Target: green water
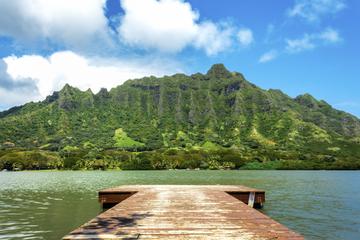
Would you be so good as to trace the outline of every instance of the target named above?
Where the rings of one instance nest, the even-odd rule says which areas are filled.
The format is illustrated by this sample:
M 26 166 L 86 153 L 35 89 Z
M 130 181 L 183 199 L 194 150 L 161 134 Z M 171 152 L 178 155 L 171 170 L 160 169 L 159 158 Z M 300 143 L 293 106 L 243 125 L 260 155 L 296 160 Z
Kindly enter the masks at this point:
M 101 210 L 97 200 L 97 190 L 123 184 L 241 184 L 266 190 L 266 203 L 263 212 L 292 229 L 304 235 L 308 239 L 360 239 L 360 171 L 197 171 L 95 171 L 89 172 L 64 171 L 60 172 L 0 172 L 0 239 L 59 239 L 70 231 L 97 215 Z

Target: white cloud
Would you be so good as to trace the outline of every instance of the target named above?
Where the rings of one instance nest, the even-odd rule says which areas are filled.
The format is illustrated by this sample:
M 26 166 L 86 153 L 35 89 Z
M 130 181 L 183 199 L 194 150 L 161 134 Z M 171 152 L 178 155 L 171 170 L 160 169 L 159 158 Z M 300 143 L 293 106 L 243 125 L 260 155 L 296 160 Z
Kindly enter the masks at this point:
M 276 50 L 272 50 L 270 51 L 269 51 L 263 54 L 259 59 L 259 63 L 263 63 L 268 62 L 275 59 L 278 55 L 278 52 Z
M 267 52 L 260 56 L 258 63 L 263 63 L 271 61 L 277 58 L 281 54 L 285 53 L 292 54 L 299 53 L 305 51 L 314 49 L 320 46 L 324 46 L 330 44 L 336 44 L 342 42 L 342 39 L 338 31 L 329 27 L 320 32 L 316 33 L 308 34 L 309 33 L 304 34 L 301 38 L 291 39 L 285 39 L 286 46 L 283 51 L 272 50 Z
M 238 41 L 242 46 L 247 46 L 251 44 L 254 40 L 253 34 L 251 30 L 246 28 L 242 28 L 238 31 L 237 35 Z
M 196 48 L 203 49 L 208 56 L 219 54 L 217 53 L 222 52 L 230 48 L 232 44 L 232 36 L 234 31 L 232 27 L 231 27 L 226 24 L 215 24 L 211 22 L 207 21 L 202 23 L 198 25 L 197 35 L 195 37 L 194 41 L 192 42 Z
M 169 53 L 177 53 L 189 46 L 203 50 L 209 55 L 215 55 L 231 47 L 237 37 L 242 45 L 249 44 L 252 40 L 252 33 L 250 29 L 240 30 L 236 37 L 237 28 L 224 22 L 200 21 L 200 14 L 192 8 L 191 4 L 182 0 L 120 0 L 124 15 L 115 14 L 107 18 L 105 14 L 106 0 L 78 0 L 74 1 L 52 0 L 12 0 L 10 1 L 0 1 L 0 36 L 7 36 L 12 38 L 22 45 L 28 46 L 33 44 L 47 50 L 48 47 L 64 47 L 78 51 L 90 52 L 103 51 L 112 47 L 121 48 L 125 45 L 140 49 L 153 50 Z M 113 31 L 113 27 L 117 28 L 117 32 Z
M 329 44 L 333 44 L 338 43 L 342 41 L 342 39 L 337 31 L 331 28 L 328 28 L 323 31 L 319 33 L 307 34 L 303 34 L 305 35 L 301 38 L 295 39 L 286 39 L 286 45 L 285 50 L 290 53 L 296 53 L 304 51 L 313 49 L 319 46 L 320 45 Z
M 299 17 L 304 19 L 310 22 L 314 22 L 318 21 L 324 16 L 334 14 L 342 10 L 346 7 L 345 0 L 297 0 L 295 4 L 292 8 L 287 11 L 288 16 L 291 17 Z
M 121 5 L 125 12 L 118 30 L 124 41 L 131 45 L 147 48 L 151 48 L 160 49 L 167 52 L 177 52 L 184 48 L 187 44 L 193 40 L 198 31 L 198 27 L 195 21 L 197 21 L 199 17 L 198 13 L 193 11 L 190 4 L 182 1 L 174 0 L 122 0 Z
M 21 42 L 24 43 L 46 39 L 57 44 L 63 44 L 67 46 L 74 46 L 79 47 L 84 44 L 88 44 L 90 40 L 99 39 L 107 40 L 108 36 L 107 20 L 104 14 L 104 8 L 106 0 L 78 0 L 74 1 L 52 0 L 12 0 L 10 1 L 0 1 L 0 35 L 12 37 Z
M 104 87 L 109 89 L 120 84 L 129 79 L 138 78 L 151 75 L 160 76 L 182 71 L 176 63 L 164 59 L 160 60 L 147 58 L 131 60 L 95 58 L 88 58 L 70 51 L 64 51 L 62 52 L 57 52 L 48 57 L 44 57 L 36 55 L 25 55 L 20 57 L 10 56 L 3 59 L 7 66 L 6 73 L 13 83 L 17 83 L 27 81 L 28 85 L 34 86 L 28 91 L 15 91 L 17 88 L 12 89 L 13 91 L 5 91 L 5 84 L 0 85 L 0 99 L 14 99 L 16 95 L 18 99 L 17 104 L 24 103 L 30 100 L 38 100 L 43 99 L 54 91 L 59 90 L 67 83 L 83 90 L 90 88 L 96 93 L 100 88 Z
M 7 72 L 7 65 L 3 59 L 0 59 L 0 98 L 1 100 L 0 105 L 0 109 L 10 106 L 21 104 L 32 100 L 36 98 L 39 94 L 37 87 L 32 79 L 21 78 L 13 79 Z
M 11 107 L 21 105 L 31 101 L 35 101 L 38 100 L 39 93 L 34 89 L 28 89 L 25 93 L 23 89 L 12 89 L 10 90 L 4 89 L 0 87 L 0 96 L 1 100 L 0 107 L 0 111 L 5 110 Z
M 339 33 L 335 30 L 331 28 L 328 28 L 323 31 L 323 32 L 319 34 L 319 38 L 331 43 L 336 43 L 342 41 L 342 39 L 339 35 Z
M 234 28 L 228 24 L 216 23 L 209 21 L 199 21 L 200 16 L 199 13 L 193 10 L 190 4 L 181 0 L 121 0 L 121 5 L 125 13 L 122 19 L 118 30 L 121 40 L 127 43 L 128 45 L 145 49 L 154 49 L 163 52 L 177 53 L 188 46 L 192 46 L 202 49 L 209 55 L 214 55 L 227 49 L 232 43 L 234 37 Z
M 300 52 L 305 50 L 309 50 L 315 48 L 315 44 L 312 40 L 312 38 L 310 35 L 306 34 L 301 38 L 299 39 L 292 39 L 294 40 L 288 39 L 286 39 L 286 50 L 291 53 L 295 53 Z

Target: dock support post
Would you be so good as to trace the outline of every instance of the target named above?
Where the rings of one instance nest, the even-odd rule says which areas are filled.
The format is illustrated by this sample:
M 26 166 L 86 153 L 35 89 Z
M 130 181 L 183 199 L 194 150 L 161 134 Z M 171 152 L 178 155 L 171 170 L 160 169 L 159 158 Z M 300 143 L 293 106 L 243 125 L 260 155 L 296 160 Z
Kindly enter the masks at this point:
M 249 193 L 248 206 L 249 206 L 253 208 L 254 207 L 255 197 L 255 192 L 251 192 Z

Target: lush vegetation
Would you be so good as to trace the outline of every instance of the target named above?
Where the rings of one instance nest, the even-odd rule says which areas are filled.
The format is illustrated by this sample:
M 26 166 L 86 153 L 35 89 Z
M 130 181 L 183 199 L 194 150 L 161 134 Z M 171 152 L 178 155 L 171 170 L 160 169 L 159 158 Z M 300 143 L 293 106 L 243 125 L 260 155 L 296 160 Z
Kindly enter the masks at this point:
M 220 148 L 212 150 L 206 150 L 202 148 L 193 148 L 189 149 L 179 148 L 170 148 L 139 152 L 131 152 L 122 150 L 108 149 L 91 149 L 68 147 L 58 153 L 40 150 L 27 150 L 15 149 L 2 151 L 0 154 L 0 168 L 11 170 L 57 169 L 88 170 L 101 170 L 114 169 L 133 170 L 137 169 L 148 170 L 175 169 L 360 169 L 360 162 L 358 159 L 349 157 L 336 157 L 332 155 L 308 154 L 300 154 L 296 152 L 270 151 L 260 151 L 230 148 Z
M 0 169 L 18 170 L 25 169 L 210 169 L 360 169 L 360 120 L 350 114 L 334 109 L 324 101 L 319 101 L 307 94 L 292 98 L 277 90 L 263 90 L 245 80 L 239 72 L 229 72 L 222 64 L 216 64 L 205 74 L 198 73 L 190 76 L 178 74 L 161 78 L 150 77 L 129 81 L 109 91 L 103 89 L 95 95 L 90 90 L 83 92 L 68 85 L 39 103 L 29 103 L 0 113 Z

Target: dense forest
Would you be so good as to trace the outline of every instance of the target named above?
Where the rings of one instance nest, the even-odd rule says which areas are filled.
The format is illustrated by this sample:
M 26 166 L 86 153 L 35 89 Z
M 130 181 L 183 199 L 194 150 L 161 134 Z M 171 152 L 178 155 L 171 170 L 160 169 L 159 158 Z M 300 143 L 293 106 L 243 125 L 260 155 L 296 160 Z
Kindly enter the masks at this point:
M 301 95 L 295 98 L 291 98 L 279 90 L 264 90 L 247 81 L 241 73 L 228 71 L 222 64 L 216 64 L 205 74 L 197 73 L 190 76 L 179 74 L 157 78 L 152 76 L 128 81 L 121 85 L 108 91 L 104 88 L 94 95 L 91 90 L 83 91 L 67 85 L 60 91 L 54 93 L 41 102 L 32 102 L 0 113 L 0 169 L 16 170 L 33 169 L 201 169 L 360 169 L 360 120 L 350 114 L 335 109 L 323 100 L 318 100 L 308 94 Z

